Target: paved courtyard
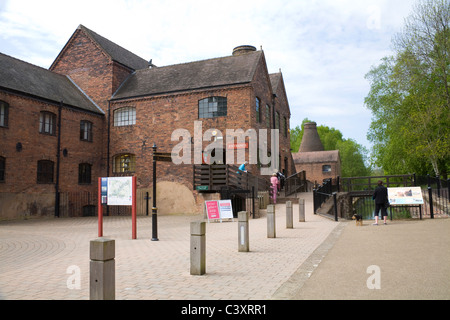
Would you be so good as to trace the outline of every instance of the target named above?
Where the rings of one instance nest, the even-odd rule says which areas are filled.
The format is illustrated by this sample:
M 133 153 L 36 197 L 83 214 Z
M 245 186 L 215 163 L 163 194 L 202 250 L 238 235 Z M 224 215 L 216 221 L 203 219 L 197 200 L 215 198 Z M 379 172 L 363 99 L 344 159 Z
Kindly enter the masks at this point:
M 298 223 L 298 205 L 294 205 L 294 229 L 285 229 L 285 205 L 276 205 L 277 239 L 267 239 L 267 218 L 249 219 L 250 249 L 248 253 L 238 252 L 238 220 L 206 223 L 206 274 L 202 276 L 190 276 L 190 221 L 203 220 L 203 216 L 158 216 L 158 241 L 151 241 L 152 233 L 151 216 L 139 216 L 137 220 L 137 239 L 132 240 L 131 217 L 104 217 L 103 237 L 116 240 L 116 299 L 201 299 L 270 299 L 276 291 L 322 243 L 340 223 L 312 214 L 311 194 L 306 194 L 306 222 Z M 89 299 L 89 242 L 97 237 L 97 217 L 73 218 L 0 222 L 0 299 Z M 80 287 L 76 289 L 73 275 L 79 270 Z
M 279 204 L 276 208 L 276 239 L 267 238 L 267 218 L 249 219 L 250 252 L 238 252 L 238 220 L 206 223 L 206 274 L 201 276 L 190 275 L 190 221 L 203 220 L 203 216 L 158 216 L 158 241 L 152 241 L 152 216 L 139 216 L 137 222 L 137 239 L 132 240 L 131 217 L 104 217 L 104 237 L 114 239 L 116 247 L 116 300 L 253 300 L 356 299 L 383 300 L 450 299 L 450 218 L 388 221 L 388 225 L 372 226 L 372 221 L 364 221 L 364 227 L 356 226 L 353 221 L 336 222 L 313 214 L 311 193 L 301 194 L 305 201 L 306 222 L 298 222 L 298 205 L 294 205 L 294 229 L 286 229 L 285 205 Z M 97 219 L 93 217 L 0 222 L 0 300 L 89 300 L 89 242 L 97 238 Z

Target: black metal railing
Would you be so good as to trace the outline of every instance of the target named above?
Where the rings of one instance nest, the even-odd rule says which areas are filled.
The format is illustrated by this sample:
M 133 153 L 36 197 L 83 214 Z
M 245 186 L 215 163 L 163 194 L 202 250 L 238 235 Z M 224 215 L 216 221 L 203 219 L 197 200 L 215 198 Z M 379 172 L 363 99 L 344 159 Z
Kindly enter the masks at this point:
M 285 196 L 287 196 L 300 192 L 306 192 L 307 190 L 307 186 L 306 173 L 305 171 L 301 171 L 294 174 L 285 179 L 284 185 L 285 191 Z

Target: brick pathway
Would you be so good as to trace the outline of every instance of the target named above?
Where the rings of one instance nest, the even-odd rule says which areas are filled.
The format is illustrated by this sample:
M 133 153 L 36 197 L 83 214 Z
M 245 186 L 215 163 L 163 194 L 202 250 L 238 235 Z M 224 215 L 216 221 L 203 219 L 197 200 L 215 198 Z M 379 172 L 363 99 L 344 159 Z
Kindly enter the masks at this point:
M 298 205 L 294 205 L 294 229 L 285 229 L 285 205 L 279 204 L 276 209 L 277 238 L 268 240 L 266 218 L 249 219 L 250 253 L 238 253 L 238 222 L 206 223 L 206 274 L 202 276 L 190 276 L 190 221 L 199 220 L 202 216 L 158 216 L 158 241 L 151 241 L 151 217 L 139 216 L 137 223 L 137 240 L 131 240 L 131 217 L 104 217 L 104 237 L 116 240 L 116 300 L 137 299 L 191 299 L 195 300 L 218 299 L 270 299 L 325 240 L 340 223 L 312 214 L 312 194 L 304 194 L 306 201 L 306 223 L 298 223 Z M 95 217 L 0 222 L 0 299 L 24 299 L 35 300 L 62 299 L 89 299 L 89 241 L 97 237 L 97 221 Z M 68 289 L 74 268 L 80 271 L 80 288 Z

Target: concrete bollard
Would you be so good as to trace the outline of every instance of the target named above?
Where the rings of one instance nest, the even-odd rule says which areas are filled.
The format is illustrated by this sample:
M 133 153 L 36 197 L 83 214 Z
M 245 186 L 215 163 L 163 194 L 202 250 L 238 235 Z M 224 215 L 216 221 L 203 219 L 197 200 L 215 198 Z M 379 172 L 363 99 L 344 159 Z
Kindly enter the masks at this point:
M 99 238 L 90 242 L 90 300 L 115 300 L 115 240 L 112 240 L 103 238 Z
M 206 223 L 201 221 L 195 221 L 190 224 L 191 237 L 190 242 L 190 275 L 202 275 L 206 273 Z
M 292 203 L 291 201 L 287 201 L 286 204 L 286 228 L 288 229 L 292 229 L 293 227 L 293 212 Z
M 244 211 L 242 212 L 238 212 L 238 251 L 241 252 L 249 252 L 249 229 L 248 216 L 248 212 Z
M 275 215 L 275 206 L 273 205 L 268 205 L 267 208 L 267 237 L 270 238 L 276 238 L 276 234 Z
M 305 222 L 305 200 L 303 199 L 299 199 L 299 222 Z

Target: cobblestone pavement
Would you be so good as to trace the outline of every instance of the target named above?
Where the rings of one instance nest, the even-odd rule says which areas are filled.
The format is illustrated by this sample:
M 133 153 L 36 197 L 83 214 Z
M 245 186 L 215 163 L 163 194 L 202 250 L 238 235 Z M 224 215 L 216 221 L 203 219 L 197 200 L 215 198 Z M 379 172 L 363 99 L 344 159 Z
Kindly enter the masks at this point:
M 131 217 L 104 217 L 103 233 L 105 238 L 114 239 L 116 247 L 116 300 L 141 299 L 188 300 L 225 299 L 250 300 L 271 299 L 275 293 L 327 238 L 340 223 L 312 214 L 312 194 L 305 194 L 306 222 L 298 223 L 298 205 L 294 205 L 294 229 L 285 229 L 285 205 L 279 204 L 276 208 L 277 239 L 267 239 L 267 218 L 249 219 L 250 252 L 238 252 L 238 220 L 206 223 L 206 274 L 202 276 L 190 276 L 190 221 L 202 220 L 203 216 L 158 216 L 158 241 L 151 241 L 152 225 L 151 216 L 139 216 L 137 220 L 137 239 L 131 240 Z M 72 218 L 0 222 L 0 299 L 13 300 L 73 300 L 89 299 L 89 242 L 97 237 L 97 217 Z M 76 287 L 75 274 L 80 274 L 80 287 Z

